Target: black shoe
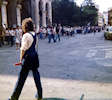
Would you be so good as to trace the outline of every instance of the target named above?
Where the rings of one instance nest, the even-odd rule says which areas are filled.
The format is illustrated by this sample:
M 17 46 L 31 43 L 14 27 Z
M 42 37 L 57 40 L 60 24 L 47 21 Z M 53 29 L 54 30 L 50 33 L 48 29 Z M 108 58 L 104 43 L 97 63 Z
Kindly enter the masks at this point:
M 10 96 L 7 100 L 11 100 Z
M 37 94 L 35 97 L 35 100 L 42 100 L 42 98 L 38 98 Z M 9 100 L 10 100 L 10 99 L 9 98 Z
M 34 100 L 43 100 L 41 99 L 35 98 Z M 10 100 L 10 99 L 9 98 L 9 100 Z

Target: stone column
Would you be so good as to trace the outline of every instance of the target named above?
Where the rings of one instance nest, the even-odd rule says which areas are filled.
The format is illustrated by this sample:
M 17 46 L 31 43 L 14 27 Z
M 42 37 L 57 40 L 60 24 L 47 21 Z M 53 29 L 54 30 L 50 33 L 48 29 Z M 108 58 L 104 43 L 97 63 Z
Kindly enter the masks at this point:
M 43 6 L 42 19 L 42 26 L 46 27 L 46 6 L 44 2 Z
M 17 25 L 21 26 L 21 11 L 20 11 L 22 7 L 19 3 L 17 6 Z
M 35 24 L 38 29 L 39 27 L 39 1 L 37 0 L 35 0 Z
M 52 5 L 50 0 L 49 7 L 48 15 L 49 17 L 49 22 L 51 26 L 52 24 Z
M 5 1 L 3 1 L 1 6 L 1 10 L 2 20 L 2 24 L 6 24 L 6 26 L 8 26 L 7 23 L 7 15 L 6 8 L 7 2 Z
M 1 24 L 2 23 L 2 19 L 1 8 L 1 1 L 0 4 L 0 22 Z M 0 24 L 0 28 L 3 26 Z
M 8 22 L 8 27 L 11 28 L 16 28 L 17 26 L 17 11 L 16 7 L 17 9 L 17 4 L 16 0 L 7 0 L 8 2 L 7 6 L 7 10 Z
M 35 0 L 31 0 L 31 15 L 32 19 L 34 22 L 35 25 L 35 9 L 37 5 L 35 4 Z

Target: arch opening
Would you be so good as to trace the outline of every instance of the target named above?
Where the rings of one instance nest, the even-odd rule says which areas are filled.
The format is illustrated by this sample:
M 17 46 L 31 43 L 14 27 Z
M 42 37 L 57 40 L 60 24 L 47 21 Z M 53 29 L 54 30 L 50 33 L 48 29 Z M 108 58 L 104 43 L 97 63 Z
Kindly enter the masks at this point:
M 49 26 L 49 5 L 50 4 L 46 3 L 46 25 Z
M 39 26 L 41 27 L 42 26 L 42 22 L 43 10 L 43 5 L 41 0 L 39 2 Z

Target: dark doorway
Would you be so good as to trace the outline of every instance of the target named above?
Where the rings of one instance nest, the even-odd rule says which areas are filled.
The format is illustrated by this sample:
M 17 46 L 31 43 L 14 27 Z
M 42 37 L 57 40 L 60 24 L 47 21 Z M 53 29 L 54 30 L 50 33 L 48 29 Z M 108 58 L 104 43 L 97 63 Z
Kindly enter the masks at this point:
M 46 25 L 49 26 L 49 5 L 50 4 L 46 3 Z
M 43 14 L 42 5 L 42 1 L 40 0 L 39 3 L 39 25 L 41 28 L 42 24 L 42 14 L 43 16 L 42 12 Z

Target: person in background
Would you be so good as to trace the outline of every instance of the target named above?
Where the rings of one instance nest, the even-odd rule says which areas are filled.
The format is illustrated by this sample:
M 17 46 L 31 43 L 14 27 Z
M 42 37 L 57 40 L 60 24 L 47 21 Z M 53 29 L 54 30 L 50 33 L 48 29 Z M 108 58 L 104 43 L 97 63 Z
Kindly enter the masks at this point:
M 50 27 L 50 30 L 49 39 L 48 43 L 52 42 L 51 41 L 52 38 L 54 43 L 55 43 L 54 35 L 54 31 L 53 27 Z
M 21 26 L 17 26 L 17 29 L 15 31 L 15 42 L 17 47 L 16 50 L 20 49 L 19 48 L 19 44 L 21 48 L 21 41 L 22 35 L 22 31 L 20 27 Z
M 57 37 L 59 42 L 60 42 L 60 36 L 61 30 L 59 25 L 57 28 L 56 26 L 56 40 L 57 42 Z
M 40 39 L 43 39 L 43 34 L 41 26 L 39 29 L 40 37 Z
M 2 32 L 2 28 L 0 28 L 0 47 L 2 47 L 2 41 L 4 34 L 4 32 Z
M 10 29 L 6 28 L 5 33 L 5 41 L 7 41 L 7 44 L 10 44 L 10 41 L 9 30 Z
M 94 26 L 93 30 L 94 32 L 94 36 L 96 32 L 96 27 Z
M 65 33 L 64 28 L 63 26 L 61 30 L 62 35 L 63 37 Z
M 69 26 L 68 28 L 67 26 L 66 33 L 66 38 L 69 38 L 70 34 Z
M 35 32 L 37 35 L 38 37 L 39 31 L 39 27 L 35 27 Z
M 9 33 L 10 35 L 11 47 L 15 44 L 14 43 L 15 32 L 13 28 L 10 28 Z
M 42 29 L 43 38 L 45 39 L 46 37 L 46 28 L 44 26 Z

